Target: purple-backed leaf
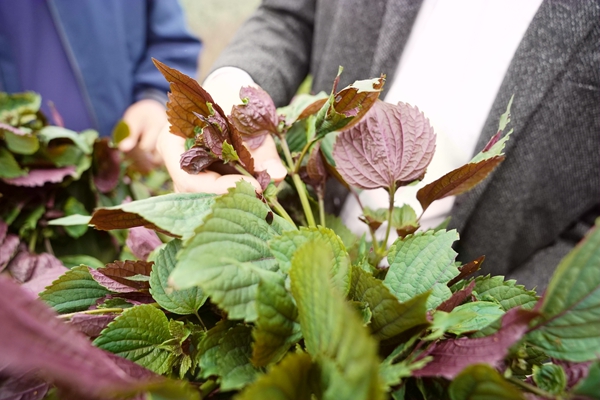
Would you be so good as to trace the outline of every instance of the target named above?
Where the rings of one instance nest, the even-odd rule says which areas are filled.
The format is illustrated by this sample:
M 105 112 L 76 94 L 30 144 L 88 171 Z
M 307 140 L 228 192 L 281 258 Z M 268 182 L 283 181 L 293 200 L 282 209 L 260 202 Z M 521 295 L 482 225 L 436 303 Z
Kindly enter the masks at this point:
M 10 273 L 13 278 L 20 283 L 26 282 L 32 277 L 37 261 L 37 257 L 35 254 L 31 254 L 26 247 L 20 246 L 19 250 L 15 257 L 8 263 L 7 269 Z
M 446 197 L 458 195 L 467 192 L 486 178 L 505 158 L 504 155 L 496 156 L 474 163 L 469 163 L 450 172 L 420 189 L 417 193 L 417 197 L 424 211 L 432 202 Z
M 472 281 L 466 288 L 456 291 L 450 298 L 439 305 L 436 309 L 442 311 L 446 312 L 450 312 L 456 307 L 464 302 L 472 293 L 476 283 L 475 281 Z
M 100 333 L 109 323 L 113 321 L 116 316 L 115 314 L 89 315 L 90 314 L 75 314 L 71 319 L 68 324 L 72 326 L 77 330 L 82 333 L 91 338 L 94 338 L 100 335 Z
M 154 231 L 143 227 L 135 227 L 130 229 L 126 242 L 126 244 L 132 252 L 136 258 L 146 261 L 150 253 L 155 249 L 162 244 L 162 242 Z
M 242 87 L 240 90 L 240 98 L 244 104 L 233 106 L 230 117 L 232 123 L 240 134 L 245 143 L 252 149 L 256 149 L 261 145 L 268 134 L 277 134 L 278 119 L 276 107 L 268 93 L 261 88 L 255 87 Z
M 448 286 L 450 287 L 466 277 L 476 272 L 481 269 L 481 265 L 485 259 L 485 256 L 482 256 L 472 261 L 457 268 L 459 269 L 460 274 L 448 282 Z
M 214 101 L 208 92 L 203 89 L 196 80 L 166 65 L 155 59 L 152 59 L 156 67 L 170 84 L 171 91 L 168 95 L 169 100 L 167 103 L 167 117 L 170 124 L 170 132 L 184 138 L 194 138 L 196 134 L 195 131 L 198 126 L 202 128 L 204 123 L 198 118 L 198 114 L 207 117 L 211 114 L 208 103 L 214 105 Z
M 180 162 L 180 168 L 190 174 L 197 174 L 205 169 L 210 166 L 213 162 L 218 161 L 207 150 L 201 147 L 192 147 L 181 155 Z
M 49 286 L 63 274 L 68 270 L 62 263 L 62 262 L 52 255 L 48 253 L 42 253 L 36 256 L 36 262 L 34 271 L 30 278 L 22 286 L 23 288 L 28 290 L 36 295 L 44 290 L 48 286 Z
M 33 370 L 25 373 L 15 374 L 4 379 L 2 375 L 2 371 L 0 371 L 0 398 L 3 400 L 39 400 L 43 399 L 47 392 L 50 385 L 38 376 Z
M 205 146 L 213 153 L 221 158 L 223 142 L 229 137 L 230 133 L 228 123 L 224 115 L 220 115 L 214 111 L 214 110 L 211 104 L 208 108 L 211 113 L 209 116 L 204 116 L 198 113 L 193 112 L 199 120 L 203 122 L 204 126 L 202 130 L 202 138 Z
M 340 133 L 336 140 L 333 153 L 337 169 L 344 179 L 351 185 L 366 189 L 399 187 L 422 177 L 433 156 L 435 148 L 435 134 L 426 117 L 416 108 L 404 103 L 392 104 L 377 101 L 365 116 L 356 125 Z
M 317 143 L 312 150 L 306 167 L 306 171 L 310 179 L 308 183 L 312 185 L 317 191 L 323 193 L 325 188 L 325 184 L 328 176 L 322 156 L 320 150 L 320 143 Z
M 502 318 L 502 327 L 495 334 L 485 337 L 472 339 L 466 338 L 444 340 L 434 343 L 422 356 L 432 356 L 433 360 L 420 370 L 412 372 L 414 377 L 441 376 L 451 380 L 466 367 L 473 364 L 486 363 L 494 366 L 504 359 L 510 347 L 522 337 L 527 330 L 530 321 L 539 314 L 535 312 L 513 307 Z
M 263 190 L 265 190 L 270 183 L 271 182 L 271 178 L 267 171 L 263 170 L 264 171 L 255 171 L 254 176 L 256 178 L 260 185 Z
M 94 183 L 100 192 L 105 193 L 112 191 L 117 185 L 119 181 L 120 169 L 120 154 L 117 148 L 110 147 L 108 138 L 104 138 L 94 143 Z
M 31 169 L 26 176 L 18 177 L 17 178 L 3 179 L 7 184 L 15 186 L 35 187 L 42 186 L 47 183 L 55 183 L 62 182 L 65 177 L 70 176 L 75 176 L 76 174 L 75 166 L 66 166 L 66 167 L 47 169 Z
M 137 275 L 141 275 L 149 277 L 154 262 L 128 260 L 124 261 L 117 260 L 112 263 L 107 264 L 105 268 L 97 269 L 104 275 L 111 278 L 120 283 L 134 287 L 140 290 L 149 290 L 149 285 L 148 281 L 138 281 L 127 279 Z
M 59 385 L 81 394 L 85 398 L 104 398 L 126 393 L 131 394 L 163 378 L 153 375 L 142 380 L 132 377 L 127 371 L 114 361 L 114 357 L 92 345 L 88 338 L 56 318 L 56 314 L 46 305 L 29 294 L 10 279 L 0 277 L 0 348 L 1 361 L 12 375 L 39 369 L 41 375 Z
M 3 241 L 0 241 L 0 272 L 4 270 L 7 266 L 9 262 L 14 256 L 18 248 L 20 241 L 18 236 L 13 234 L 9 234 L 5 236 Z
M 592 366 L 592 361 L 584 362 L 570 362 L 556 359 L 552 359 L 552 363 L 558 365 L 562 367 L 566 375 L 567 379 L 567 387 L 571 388 L 578 383 L 588 375 L 591 364 Z
M 242 136 L 237 131 L 233 125 L 230 125 L 230 137 L 229 139 L 239 158 L 239 161 L 246 170 L 248 172 L 251 174 L 255 174 L 254 164 L 254 160 L 250 152 L 244 143 Z

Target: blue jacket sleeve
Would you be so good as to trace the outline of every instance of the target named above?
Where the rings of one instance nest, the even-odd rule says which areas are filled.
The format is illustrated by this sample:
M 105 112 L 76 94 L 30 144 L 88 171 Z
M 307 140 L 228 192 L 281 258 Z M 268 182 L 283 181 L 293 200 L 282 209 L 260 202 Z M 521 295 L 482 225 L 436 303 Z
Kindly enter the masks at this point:
M 182 9 L 178 1 L 170 0 L 148 0 L 147 14 L 147 41 L 146 52 L 140 59 L 136 67 L 134 77 L 134 97 L 135 101 L 147 98 L 152 98 L 164 103 L 167 99 L 166 94 L 170 88 L 168 83 L 152 62 L 152 57 L 192 77 L 196 78 L 199 53 L 201 48 L 201 42 L 190 34 L 187 29 Z

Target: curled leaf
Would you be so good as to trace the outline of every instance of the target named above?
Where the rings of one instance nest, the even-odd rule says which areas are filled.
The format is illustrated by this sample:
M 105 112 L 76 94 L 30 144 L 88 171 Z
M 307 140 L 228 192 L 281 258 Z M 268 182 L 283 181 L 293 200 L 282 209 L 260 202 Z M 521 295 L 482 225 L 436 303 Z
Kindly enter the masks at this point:
M 185 171 L 190 174 L 197 174 L 202 171 L 208 167 L 217 160 L 205 149 L 201 147 L 192 147 L 181 155 L 180 162 L 180 167 Z
M 263 143 L 265 137 L 270 133 L 277 133 L 278 119 L 276 107 L 267 92 L 260 88 L 256 87 L 242 87 L 240 90 L 240 97 L 244 104 L 233 106 L 230 118 L 232 123 L 238 131 L 246 143 L 251 149 L 255 149 Z
M 67 167 L 48 169 L 38 169 L 30 170 L 27 175 L 9 179 L 3 179 L 7 184 L 15 186 L 36 187 L 42 186 L 46 183 L 55 183 L 62 182 L 65 177 L 70 176 L 76 176 L 75 166 L 67 166 Z
M 365 189 L 390 188 L 402 186 L 422 177 L 433 156 L 435 148 L 435 134 L 427 118 L 417 108 L 404 103 L 394 105 L 377 101 L 365 116 L 354 126 L 340 133 L 334 146 L 333 155 L 338 171 L 349 184 Z

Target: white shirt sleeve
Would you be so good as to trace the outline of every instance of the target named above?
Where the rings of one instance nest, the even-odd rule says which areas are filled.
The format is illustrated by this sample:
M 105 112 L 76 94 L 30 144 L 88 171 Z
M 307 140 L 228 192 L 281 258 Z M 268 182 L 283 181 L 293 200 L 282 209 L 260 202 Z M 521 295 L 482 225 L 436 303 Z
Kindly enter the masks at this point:
M 249 74 L 245 71 L 236 67 L 223 67 L 214 71 L 208 75 L 202 84 L 203 88 L 210 94 L 218 105 L 228 114 L 230 114 L 232 106 L 237 104 L 241 104 L 241 100 L 239 94 L 241 88 L 247 86 L 257 86 Z

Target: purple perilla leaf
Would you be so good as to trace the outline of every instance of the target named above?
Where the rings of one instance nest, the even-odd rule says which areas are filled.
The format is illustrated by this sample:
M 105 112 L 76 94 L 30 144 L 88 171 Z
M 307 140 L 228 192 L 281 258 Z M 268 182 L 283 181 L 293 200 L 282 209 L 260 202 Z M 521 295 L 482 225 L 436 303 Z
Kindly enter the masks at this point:
M 35 256 L 36 260 L 35 269 L 27 282 L 23 283 L 22 287 L 37 295 L 37 294 L 41 292 L 48 286 L 49 286 L 57 279 L 68 270 L 62 263 L 62 262 L 52 255 L 48 253 L 42 253 Z
M 155 249 L 162 244 L 162 242 L 154 231 L 143 227 L 135 227 L 130 229 L 126 244 L 131 250 L 135 257 L 143 261 L 146 261 L 150 253 Z
M 340 133 L 336 140 L 333 153 L 337 169 L 344 179 L 351 185 L 366 189 L 399 187 L 422 177 L 433 156 L 435 148 L 435 134 L 427 118 L 417 108 L 405 103 L 389 104 L 378 100 L 361 120 L 356 125 Z
M 181 155 L 180 162 L 180 167 L 185 171 L 190 174 L 197 174 L 205 169 L 210 166 L 213 162 L 217 161 L 207 150 L 201 147 L 192 147 Z
M 276 107 L 271 98 L 262 88 L 254 87 L 242 87 L 240 90 L 240 97 L 244 104 L 233 106 L 230 118 L 231 121 L 242 137 L 244 141 L 251 149 L 255 149 L 262 144 L 266 136 L 270 133 L 277 134 L 278 119 Z
M 69 322 L 69 325 L 73 326 L 77 330 L 81 332 L 90 338 L 94 338 L 100 335 L 100 333 L 109 323 L 113 321 L 116 316 L 115 314 L 92 315 L 86 314 L 77 314 L 73 316 Z
M 50 385 L 35 374 L 35 371 L 31 371 L 26 373 L 17 374 L 10 376 L 3 377 L 3 371 L 0 370 L 0 395 L 2 400 L 40 400 L 44 398 L 48 390 Z
M 8 234 L 8 225 L 4 221 L 0 219 L 0 272 L 2 272 L 7 266 L 10 260 L 13 258 L 17 251 L 20 241 L 18 236 L 13 234 Z
M 456 291 L 450 298 L 439 305 L 436 309 L 442 311 L 446 312 L 450 312 L 456 307 L 464 302 L 472 293 L 476 283 L 475 281 L 472 281 L 466 288 Z
M 56 318 L 56 314 L 46 305 L 29 294 L 16 283 L 6 277 L 0 277 L 0 358 L 0 364 L 6 366 L 6 370 L 12 374 L 20 374 L 35 370 L 39 371 L 40 375 L 60 386 L 76 392 L 87 398 L 100 398 L 114 396 L 120 393 L 131 393 L 163 378 L 153 375 L 139 379 L 140 374 L 133 374 L 127 369 L 120 366 L 110 354 L 93 346 L 86 337 Z
M 95 269 L 88 267 L 89 272 L 95 281 L 110 291 L 120 293 L 130 293 L 149 289 L 149 282 L 127 279 L 137 275 L 149 276 L 153 263 L 144 261 L 118 261 L 108 264 L 103 268 Z
M 525 310 L 521 308 L 512 308 L 502 318 L 502 327 L 495 334 L 480 338 L 471 339 L 467 338 L 443 340 L 433 344 L 422 356 L 432 356 L 433 360 L 421 369 L 413 372 L 413 376 L 417 377 L 440 376 L 451 380 L 466 367 L 473 364 L 486 363 L 494 366 L 503 360 L 507 353 L 509 348 L 521 338 L 527 330 L 530 321 L 539 314 L 536 312 Z
M 120 169 L 120 154 L 117 148 L 110 147 L 108 138 L 104 138 L 94 143 L 94 183 L 100 192 L 107 193 L 113 190 L 117 185 L 119 181 Z
M 62 182 L 65 177 L 70 176 L 75 176 L 76 174 L 75 166 L 65 166 L 67 167 L 48 169 L 36 169 L 30 170 L 26 176 L 8 179 L 3 179 L 7 184 L 15 186 L 37 187 L 42 186 L 47 183 L 55 183 Z
M 35 254 L 30 253 L 26 246 L 23 244 L 21 244 L 18 251 L 16 255 L 9 263 L 7 269 L 11 275 L 17 282 L 22 283 L 28 281 L 31 277 L 36 266 L 37 258 Z

